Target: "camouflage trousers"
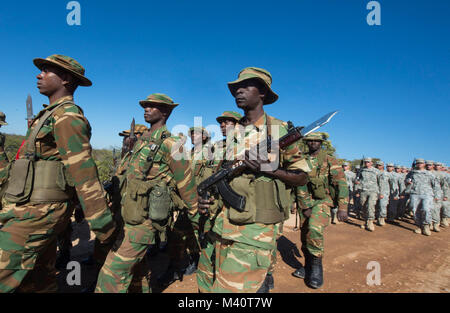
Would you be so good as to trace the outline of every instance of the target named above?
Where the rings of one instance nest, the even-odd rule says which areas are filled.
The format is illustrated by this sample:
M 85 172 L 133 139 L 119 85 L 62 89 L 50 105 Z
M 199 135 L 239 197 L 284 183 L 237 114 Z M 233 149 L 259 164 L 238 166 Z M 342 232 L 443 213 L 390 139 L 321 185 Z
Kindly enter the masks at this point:
M 434 223 L 440 223 L 441 219 L 441 210 L 443 207 L 443 200 L 433 201 L 433 206 L 431 214 L 433 224 Z
M 330 208 L 328 204 L 323 201 L 319 200 L 314 203 L 311 214 L 309 218 L 303 215 L 303 211 L 299 210 L 301 236 L 302 248 L 301 248 L 304 253 L 309 253 L 317 257 L 322 257 L 324 252 L 324 230 L 329 224 L 330 212 Z
M 216 256 L 215 252 L 216 246 L 217 236 L 213 231 L 208 231 L 205 236 L 205 243 L 200 252 L 200 256 L 198 264 L 198 268 L 196 276 L 197 280 L 198 289 L 200 293 L 211 293 L 214 282 L 215 276 L 215 272 Z
M 375 218 L 376 204 L 378 199 L 378 195 L 376 192 L 366 191 L 362 191 L 360 195 L 360 211 L 361 209 L 365 220 L 374 220 Z
M 376 214 L 377 218 L 386 218 L 387 216 L 387 209 L 389 202 L 389 195 L 384 195 L 383 199 L 378 199 L 377 205 L 377 209 Z
M 55 261 L 56 257 L 57 237 L 69 225 L 73 210 L 73 206 L 68 203 L 34 204 L 29 203 L 22 205 L 8 204 L 4 202 L 3 209 L 0 213 L 0 222 L 4 224 L 0 232 L 0 292 L 57 292 Z
M 450 202 L 448 199 L 447 201 L 443 201 L 442 209 L 441 218 L 450 218 Z
M 404 198 L 399 199 L 398 209 L 399 215 L 399 216 L 403 216 L 407 213 L 412 212 L 411 200 L 409 194 L 408 196 L 404 196 Z
M 410 196 L 412 211 L 414 215 L 415 222 L 417 226 L 427 225 L 431 224 L 432 220 L 431 214 L 433 207 L 433 196 L 429 195 L 421 195 L 413 194 Z
M 151 292 L 149 281 L 150 270 L 146 261 L 145 256 L 148 246 L 151 242 L 154 235 L 154 228 L 150 220 L 146 220 L 144 223 L 137 225 L 124 224 L 124 229 L 123 238 L 118 247 L 111 250 L 108 254 L 99 274 L 95 291 L 97 293 L 124 293 L 133 291 L 140 292 Z

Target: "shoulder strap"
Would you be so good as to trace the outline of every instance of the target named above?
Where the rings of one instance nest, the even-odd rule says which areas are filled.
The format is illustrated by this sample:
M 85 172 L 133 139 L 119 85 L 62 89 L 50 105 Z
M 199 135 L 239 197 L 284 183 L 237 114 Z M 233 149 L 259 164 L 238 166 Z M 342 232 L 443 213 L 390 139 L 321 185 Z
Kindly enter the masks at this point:
M 74 103 L 71 101 L 64 101 L 53 108 L 49 110 L 46 111 L 39 120 L 39 121 L 36 126 L 36 128 L 35 126 L 27 139 L 28 143 L 26 147 L 25 157 L 34 159 L 36 151 L 35 152 L 36 146 L 36 138 L 38 133 L 43 126 L 44 124 L 52 114 L 54 112 L 59 108 L 66 104 L 70 103 Z
M 152 169 L 154 159 L 161 146 L 165 139 L 169 138 L 171 135 L 171 133 L 169 132 L 164 131 L 159 139 L 155 140 L 153 144 L 150 146 L 150 150 L 147 160 L 150 164 L 150 165 L 146 174 L 150 171 L 151 167 Z

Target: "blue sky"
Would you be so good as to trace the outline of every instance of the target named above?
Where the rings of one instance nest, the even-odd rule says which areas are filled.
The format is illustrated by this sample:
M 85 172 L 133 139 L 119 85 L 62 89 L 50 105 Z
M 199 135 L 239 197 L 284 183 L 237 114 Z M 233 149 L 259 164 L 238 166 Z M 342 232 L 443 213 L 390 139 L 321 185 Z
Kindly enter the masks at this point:
M 253 66 L 265 68 L 273 74 L 273 88 L 280 96 L 277 102 L 264 108 L 269 114 L 304 126 L 334 109 L 341 111 L 323 130 L 329 132 L 340 157 L 350 159 L 359 158 L 363 155 L 381 158 L 386 161 L 409 165 L 415 156 L 450 163 L 450 122 L 450 0 L 425 1 L 381 0 L 381 26 L 369 26 L 366 22 L 368 0 L 224 1 L 93 1 L 81 0 L 81 26 L 69 26 L 66 22 L 68 1 L 43 1 L 4 2 L 0 8 L 0 61 L 3 69 L 0 78 L 0 109 L 6 113 L 9 126 L 0 130 L 8 133 L 25 134 L 25 102 L 28 92 L 32 96 L 35 113 L 47 98 L 39 94 L 36 85 L 37 70 L 31 59 L 57 53 L 72 56 L 86 68 L 86 74 L 93 82 L 93 87 L 80 87 L 76 94 L 76 103 L 82 106 L 93 130 L 91 143 L 96 149 L 121 145 L 118 132 L 129 128 L 132 117 L 144 124 L 143 110 L 137 102 L 153 92 L 165 93 L 179 103 L 168 123 L 169 129 L 179 124 L 193 125 L 195 116 L 202 116 L 204 126 L 216 123 L 214 118 L 226 110 L 237 109 L 225 83 L 235 80 L 242 67 Z

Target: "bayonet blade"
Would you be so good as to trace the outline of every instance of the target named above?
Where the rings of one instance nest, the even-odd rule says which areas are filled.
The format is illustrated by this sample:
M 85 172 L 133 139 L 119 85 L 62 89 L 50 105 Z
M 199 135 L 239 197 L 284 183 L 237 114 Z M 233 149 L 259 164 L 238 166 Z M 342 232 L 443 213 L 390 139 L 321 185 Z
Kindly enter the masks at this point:
M 31 96 L 30 95 L 29 93 L 26 101 L 27 115 L 27 120 L 32 120 L 33 118 L 32 100 Z
M 318 129 L 329 122 L 338 112 L 339 111 L 333 111 L 335 112 L 331 112 L 325 115 L 321 118 L 316 121 L 305 127 L 301 130 L 301 135 L 304 137 Z
M 130 138 L 132 138 L 132 140 L 135 136 L 135 119 L 133 118 L 130 128 Z

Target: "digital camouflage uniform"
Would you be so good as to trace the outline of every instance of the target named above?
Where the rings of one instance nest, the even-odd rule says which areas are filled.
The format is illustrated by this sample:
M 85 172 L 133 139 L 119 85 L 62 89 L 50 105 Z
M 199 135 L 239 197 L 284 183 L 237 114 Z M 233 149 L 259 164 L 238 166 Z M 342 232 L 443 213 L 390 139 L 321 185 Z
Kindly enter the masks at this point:
M 439 191 L 435 178 L 429 171 L 413 169 L 407 176 L 407 182 L 411 182 L 411 189 L 410 194 L 412 211 L 414 215 L 415 221 L 417 226 L 430 225 L 432 221 L 431 212 L 433 208 L 434 199 L 438 197 Z
M 24 279 L 30 284 L 30 289 L 23 289 L 29 291 L 33 290 L 42 291 L 56 291 L 56 277 L 54 269 L 54 265 L 56 254 L 56 239 L 58 234 L 67 227 L 74 208 L 74 202 L 70 201 L 46 203 L 37 203 L 29 202 L 22 204 L 9 203 L 3 198 L 3 209 L 0 214 L 0 220 L 4 225 L 0 232 L 0 290 L 4 292 L 10 292 L 18 289 Z M 77 196 L 90 227 L 100 241 L 107 239 L 113 231 L 114 227 L 111 215 L 106 203 L 105 194 L 97 175 L 97 169 L 91 154 L 91 147 L 89 142 L 91 135 L 91 128 L 81 109 L 73 103 L 73 98 L 69 96 L 60 99 L 48 106 L 37 115 L 27 133 L 24 146 L 28 145 L 28 137 L 44 113 L 60 104 L 65 103 L 55 111 L 38 133 L 35 146 L 36 160 L 61 161 L 64 165 L 65 173 Z M 25 149 L 21 149 L 19 155 L 20 160 L 25 158 Z
M 383 218 L 383 219 L 387 217 L 387 208 L 389 203 L 390 187 L 389 182 L 390 174 L 383 170 L 383 171 L 379 170 L 379 178 L 380 194 L 383 195 L 383 199 L 378 199 L 377 207 L 378 206 L 377 218 Z M 377 162 L 377 164 L 382 164 L 384 167 L 384 164 L 382 163 Z
M 410 189 L 405 183 L 406 174 L 396 172 L 395 174 L 397 179 L 400 199 L 397 201 L 397 205 L 396 209 L 397 213 L 399 216 L 403 216 L 406 212 L 408 210 L 408 206 L 409 196 Z M 397 165 L 395 165 L 395 169 L 397 170 L 398 169 L 402 167 L 398 165 Z
M 308 173 L 310 182 L 305 186 L 297 187 L 297 194 L 302 208 L 308 208 L 312 209 L 311 214 L 309 218 L 303 214 L 303 210 L 299 210 L 302 248 L 304 252 L 320 258 L 323 257 L 324 249 L 324 233 L 325 227 L 329 225 L 330 212 L 331 208 L 337 204 L 339 211 L 348 211 L 348 187 L 344 171 L 338 160 L 334 157 L 327 154 L 323 149 L 318 156 L 307 155 L 307 160 L 313 170 Z M 315 179 L 319 178 L 323 183 L 325 194 L 318 188 Z M 304 139 L 313 139 L 316 134 L 310 134 Z M 321 165 L 319 160 L 323 160 Z M 332 192 L 331 188 L 335 189 Z
M 126 188 L 123 196 L 121 213 L 124 220 L 124 237 L 118 248 L 110 251 L 100 272 L 97 283 L 96 292 L 102 292 L 123 293 L 128 292 L 131 284 L 135 291 L 151 291 L 148 285 L 149 271 L 145 263 L 144 257 L 148 246 L 153 241 L 155 227 L 149 217 L 148 198 L 154 187 L 148 187 L 154 183 L 164 182 L 169 186 L 173 186 L 187 207 L 189 217 L 192 222 L 198 221 L 197 204 L 197 197 L 194 178 L 190 167 L 190 163 L 185 153 L 178 137 L 169 136 L 165 139 L 162 139 L 163 134 L 170 134 L 165 126 L 156 130 L 146 133 L 140 137 L 134 147 L 126 173 Z M 170 98 L 162 94 L 152 94 L 145 100 L 139 102 L 143 107 L 148 103 L 155 103 L 167 105 L 172 107 L 176 106 Z M 132 200 L 141 207 L 146 207 L 134 221 L 131 217 L 133 213 Z M 149 157 L 155 146 L 155 142 L 163 140 L 154 157 Z M 132 187 L 137 185 L 137 191 Z
M 437 191 L 436 197 L 437 201 L 434 201 L 432 211 L 431 210 L 432 223 L 440 224 L 441 216 L 441 210 L 443 199 L 443 191 L 441 187 L 442 186 L 441 181 L 441 177 L 438 171 L 433 170 L 429 171 L 435 178 L 435 183 Z M 429 161 L 425 161 L 428 163 L 425 164 L 429 164 L 428 162 L 430 162 L 433 166 L 433 163 Z
M 354 206 L 353 198 L 354 192 L 354 181 L 356 177 L 356 174 L 350 170 L 345 170 L 344 173 L 345 175 L 348 188 L 349 196 L 349 207 L 350 205 L 350 201 L 352 201 Z M 343 165 L 348 165 L 348 163 L 347 163 Z
M 399 198 L 400 197 L 399 190 L 399 185 L 397 173 L 396 174 L 394 170 L 390 172 L 386 171 L 387 176 L 388 174 L 389 190 L 389 197 L 388 212 L 387 214 L 389 219 L 394 219 L 400 216 L 398 211 L 397 213 L 397 211 Z M 393 168 L 393 164 L 390 163 L 386 165 L 389 167 L 392 166 Z

